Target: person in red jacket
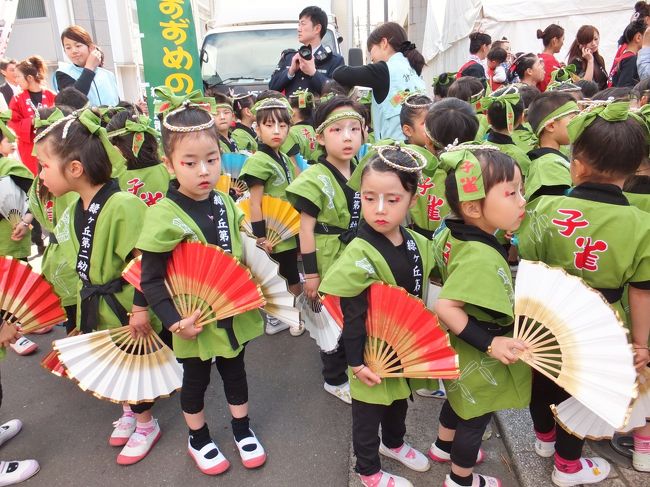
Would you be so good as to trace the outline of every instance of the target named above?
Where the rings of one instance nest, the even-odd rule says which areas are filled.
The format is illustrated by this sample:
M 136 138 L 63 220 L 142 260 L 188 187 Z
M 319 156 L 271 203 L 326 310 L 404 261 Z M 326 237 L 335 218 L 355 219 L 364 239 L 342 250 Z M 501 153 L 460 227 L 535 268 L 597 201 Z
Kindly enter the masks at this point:
M 50 107 L 54 106 L 55 93 L 44 88 L 43 83 L 46 72 L 44 60 L 39 56 L 31 56 L 16 65 L 16 81 L 23 91 L 12 98 L 9 107 L 12 111 L 12 118 L 9 124 L 16 134 L 18 139 L 18 151 L 22 162 L 35 176 L 38 171 L 38 162 L 36 157 L 32 155 L 34 133 L 32 125 L 36 110 L 43 107 Z
M 555 57 L 554 55 L 560 52 L 564 42 L 564 29 L 560 26 L 556 24 L 551 24 L 543 30 L 537 30 L 537 38 L 542 40 L 544 47 L 544 51 L 538 56 L 543 60 L 545 68 L 545 75 L 544 80 L 538 83 L 537 87 L 541 92 L 545 91 L 551 79 L 551 73 L 555 70 L 559 69 L 562 65 Z

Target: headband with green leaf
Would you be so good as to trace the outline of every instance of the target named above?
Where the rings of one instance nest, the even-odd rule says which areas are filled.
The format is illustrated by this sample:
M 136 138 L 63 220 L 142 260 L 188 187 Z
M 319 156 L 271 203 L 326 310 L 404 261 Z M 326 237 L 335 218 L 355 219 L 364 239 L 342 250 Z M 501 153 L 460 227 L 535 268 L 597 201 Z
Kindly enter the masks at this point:
M 456 72 L 444 72 L 438 76 L 434 76 L 432 83 L 432 87 L 441 86 L 446 86 L 451 84 L 455 80 Z
M 486 196 L 480 163 L 472 151 L 481 149 L 488 150 L 498 150 L 496 147 L 488 145 L 466 144 L 461 145 L 449 147 L 440 157 L 440 164 L 447 172 L 454 171 L 457 189 L 458 189 L 459 201 L 473 201 L 482 199 Z
M 290 115 L 293 115 L 293 110 L 290 105 L 288 101 L 284 98 L 266 98 L 255 103 L 251 109 L 251 113 L 256 116 L 258 111 L 263 110 L 276 109 L 287 110 Z
M 290 97 L 296 97 L 298 101 L 298 108 L 301 109 L 306 108 L 309 106 L 313 106 L 314 103 L 313 94 L 306 89 L 304 90 L 296 90 Z
M 517 87 L 513 86 L 505 89 L 502 93 L 495 95 L 496 92 L 482 98 L 475 104 L 476 111 L 480 113 L 486 111 L 495 103 L 500 103 L 506 108 L 506 120 L 508 132 L 512 132 L 514 128 L 514 108 L 519 102 L 521 98 Z
M 536 130 L 535 135 L 538 137 L 547 125 L 548 125 L 554 121 L 562 118 L 566 116 L 571 114 L 580 112 L 579 108 L 576 102 L 572 100 L 570 100 L 554 110 L 543 118 L 540 122 Z
M 169 87 L 165 86 L 160 86 L 153 89 L 154 95 L 158 100 L 155 105 L 155 114 L 163 114 L 163 126 L 167 129 L 174 132 L 192 132 L 204 130 L 214 126 L 214 121 L 212 117 L 207 122 L 194 126 L 178 126 L 174 125 L 168 121 L 169 117 L 186 109 L 191 108 L 197 108 L 202 109 L 210 113 L 214 112 L 215 102 L 214 98 L 204 97 L 198 89 L 186 95 L 175 95 Z
M 372 102 L 372 90 L 368 90 L 360 97 L 358 101 L 360 103 L 364 105 L 370 105 Z
M 635 113 L 642 124 L 646 132 L 646 140 L 650 145 L 650 104 L 646 104 L 638 109 Z
M 111 120 L 112 116 L 120 112 L 125 111 L 125 107 L 109 106 L 103 106 L 101 107 L 95 107 L 94 109 L 99 115 L 99 116 L 104 123 L 108 124 Z
M 35 112 L 35 116 L 33 120 L 33 125 L 36 130 L 42 127 L 46 127 L 43 131 L 37 134 L 34 139 L 34 144 L 38 142 L 43 138 L 57 126 L 64 121 L 67 120 L 65 115 L 63 113 L 59 108 L 55 108 L 52 112 L 46 119 L 42 119 L 38 110 Z
M 641 118 L 630 111 L 630 101 L 602 101 L 601 103 L 593 104 L 584 110 L 578 115 L 572 119 L 567 128 L 570 141 L 574 143 L 591 124 L 598 118 L 611 122 L 625 121 L 631 116 L 639 120 Z
M 0 132 L 7 138 L 9 142 L 15 142 L 16 136 L 12 129 L 6 124 L 11 120 L 12 116 L 12 111 L 10 110 L 0 111 Z
M 557 82 L 573 81 L 577 76 L 577 69 L 575 65 L 569 63 L 569 65 L 561 67 L 551 72 L 550 79 Z
M 159 132 L 149 125 L 150 118 L 145 115 L 138 115 L 126 120 L 124 127 L 111 132 L 107 134 L 109 138 L 133 134 L 133 140 L 131 149 L 134 156 L 138 157 L 141 148 L 144 142 L 145 134 L 151 135 L 155 138 L 159 137 Z

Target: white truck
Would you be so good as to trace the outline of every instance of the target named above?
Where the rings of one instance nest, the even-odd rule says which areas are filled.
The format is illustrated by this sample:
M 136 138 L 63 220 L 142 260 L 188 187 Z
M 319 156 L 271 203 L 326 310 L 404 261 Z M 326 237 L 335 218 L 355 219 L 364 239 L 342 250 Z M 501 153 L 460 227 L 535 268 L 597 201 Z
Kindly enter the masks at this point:
M 298 15 L 304 6 L 297 9 L 294 3 L 289 9 L 282 1 L 270 2 L 266 0 L 247 0 L 238 5 L 230 0 L 217 2 L 217 16 L 207 24 L 208 29 L 203 40 L 201 50 L 201 71 L 205 87 L 215 86 L 219 91 L 236 93 L 257 92 L 267 89 L 269 80 L 279 61 L 282 51 L 289 48 L 298 49 L 299 45 L 297 38 Z M 311 1 L 303 6 L 316 5 L 328 13 L 328 29 L 321 43 L 331 48 L 333 52 L 341 54 L 341 46 L 342 38 L 338 31 L 336 17 L 332 12 L 332 4 L 336 2 Z

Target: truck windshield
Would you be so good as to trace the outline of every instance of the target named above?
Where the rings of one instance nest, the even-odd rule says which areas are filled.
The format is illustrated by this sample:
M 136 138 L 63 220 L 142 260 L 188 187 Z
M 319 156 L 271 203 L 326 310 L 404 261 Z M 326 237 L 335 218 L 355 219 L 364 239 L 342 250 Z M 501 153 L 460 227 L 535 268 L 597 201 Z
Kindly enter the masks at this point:
M 266 29 L 216 33 L 209 34 L 204 38 L 203 49 L 202 76 L 207 85 L 247 83 L 251 80 L 263 80 L 268 82 L 279 61 L 281 52 L 286 49 L 298 49 L 296 28 L 289 29 Z M 323 41 L 323 45 L 327 45 L 336 53 L 334 34 L 329 29 Z

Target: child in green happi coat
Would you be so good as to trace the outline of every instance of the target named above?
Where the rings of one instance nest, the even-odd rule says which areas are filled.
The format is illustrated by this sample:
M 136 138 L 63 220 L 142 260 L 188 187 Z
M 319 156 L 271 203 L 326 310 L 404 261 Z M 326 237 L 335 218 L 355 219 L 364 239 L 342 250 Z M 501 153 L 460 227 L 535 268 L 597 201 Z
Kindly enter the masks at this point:
M 299 168 L 304 168 L 308 161 L 314 162 L 318 160 L 318 155 L 320 147 L 316 139 L 313 116 L 314 104 L 314 98 L 312 94 L 306 91 L 296 91 L 289 98 L 289 102 L 293 110 L 292 119 L 292 125 L 289 130 L 287 138 L 281 147 L 281 152 L 287 154 Z
M 255 121 L 255 118 L 251 111 L 251 109 L 255 102 L 255 96 L 250 93 L 237 95 L 233 99 L 233 108 L 236 119 L 235 125 L 231 133 L 231 137 L 234 141 L 240 151 L 247 151 L 253 154 L 257 149 L 258 145 L 255 130 L 251 127 Z

